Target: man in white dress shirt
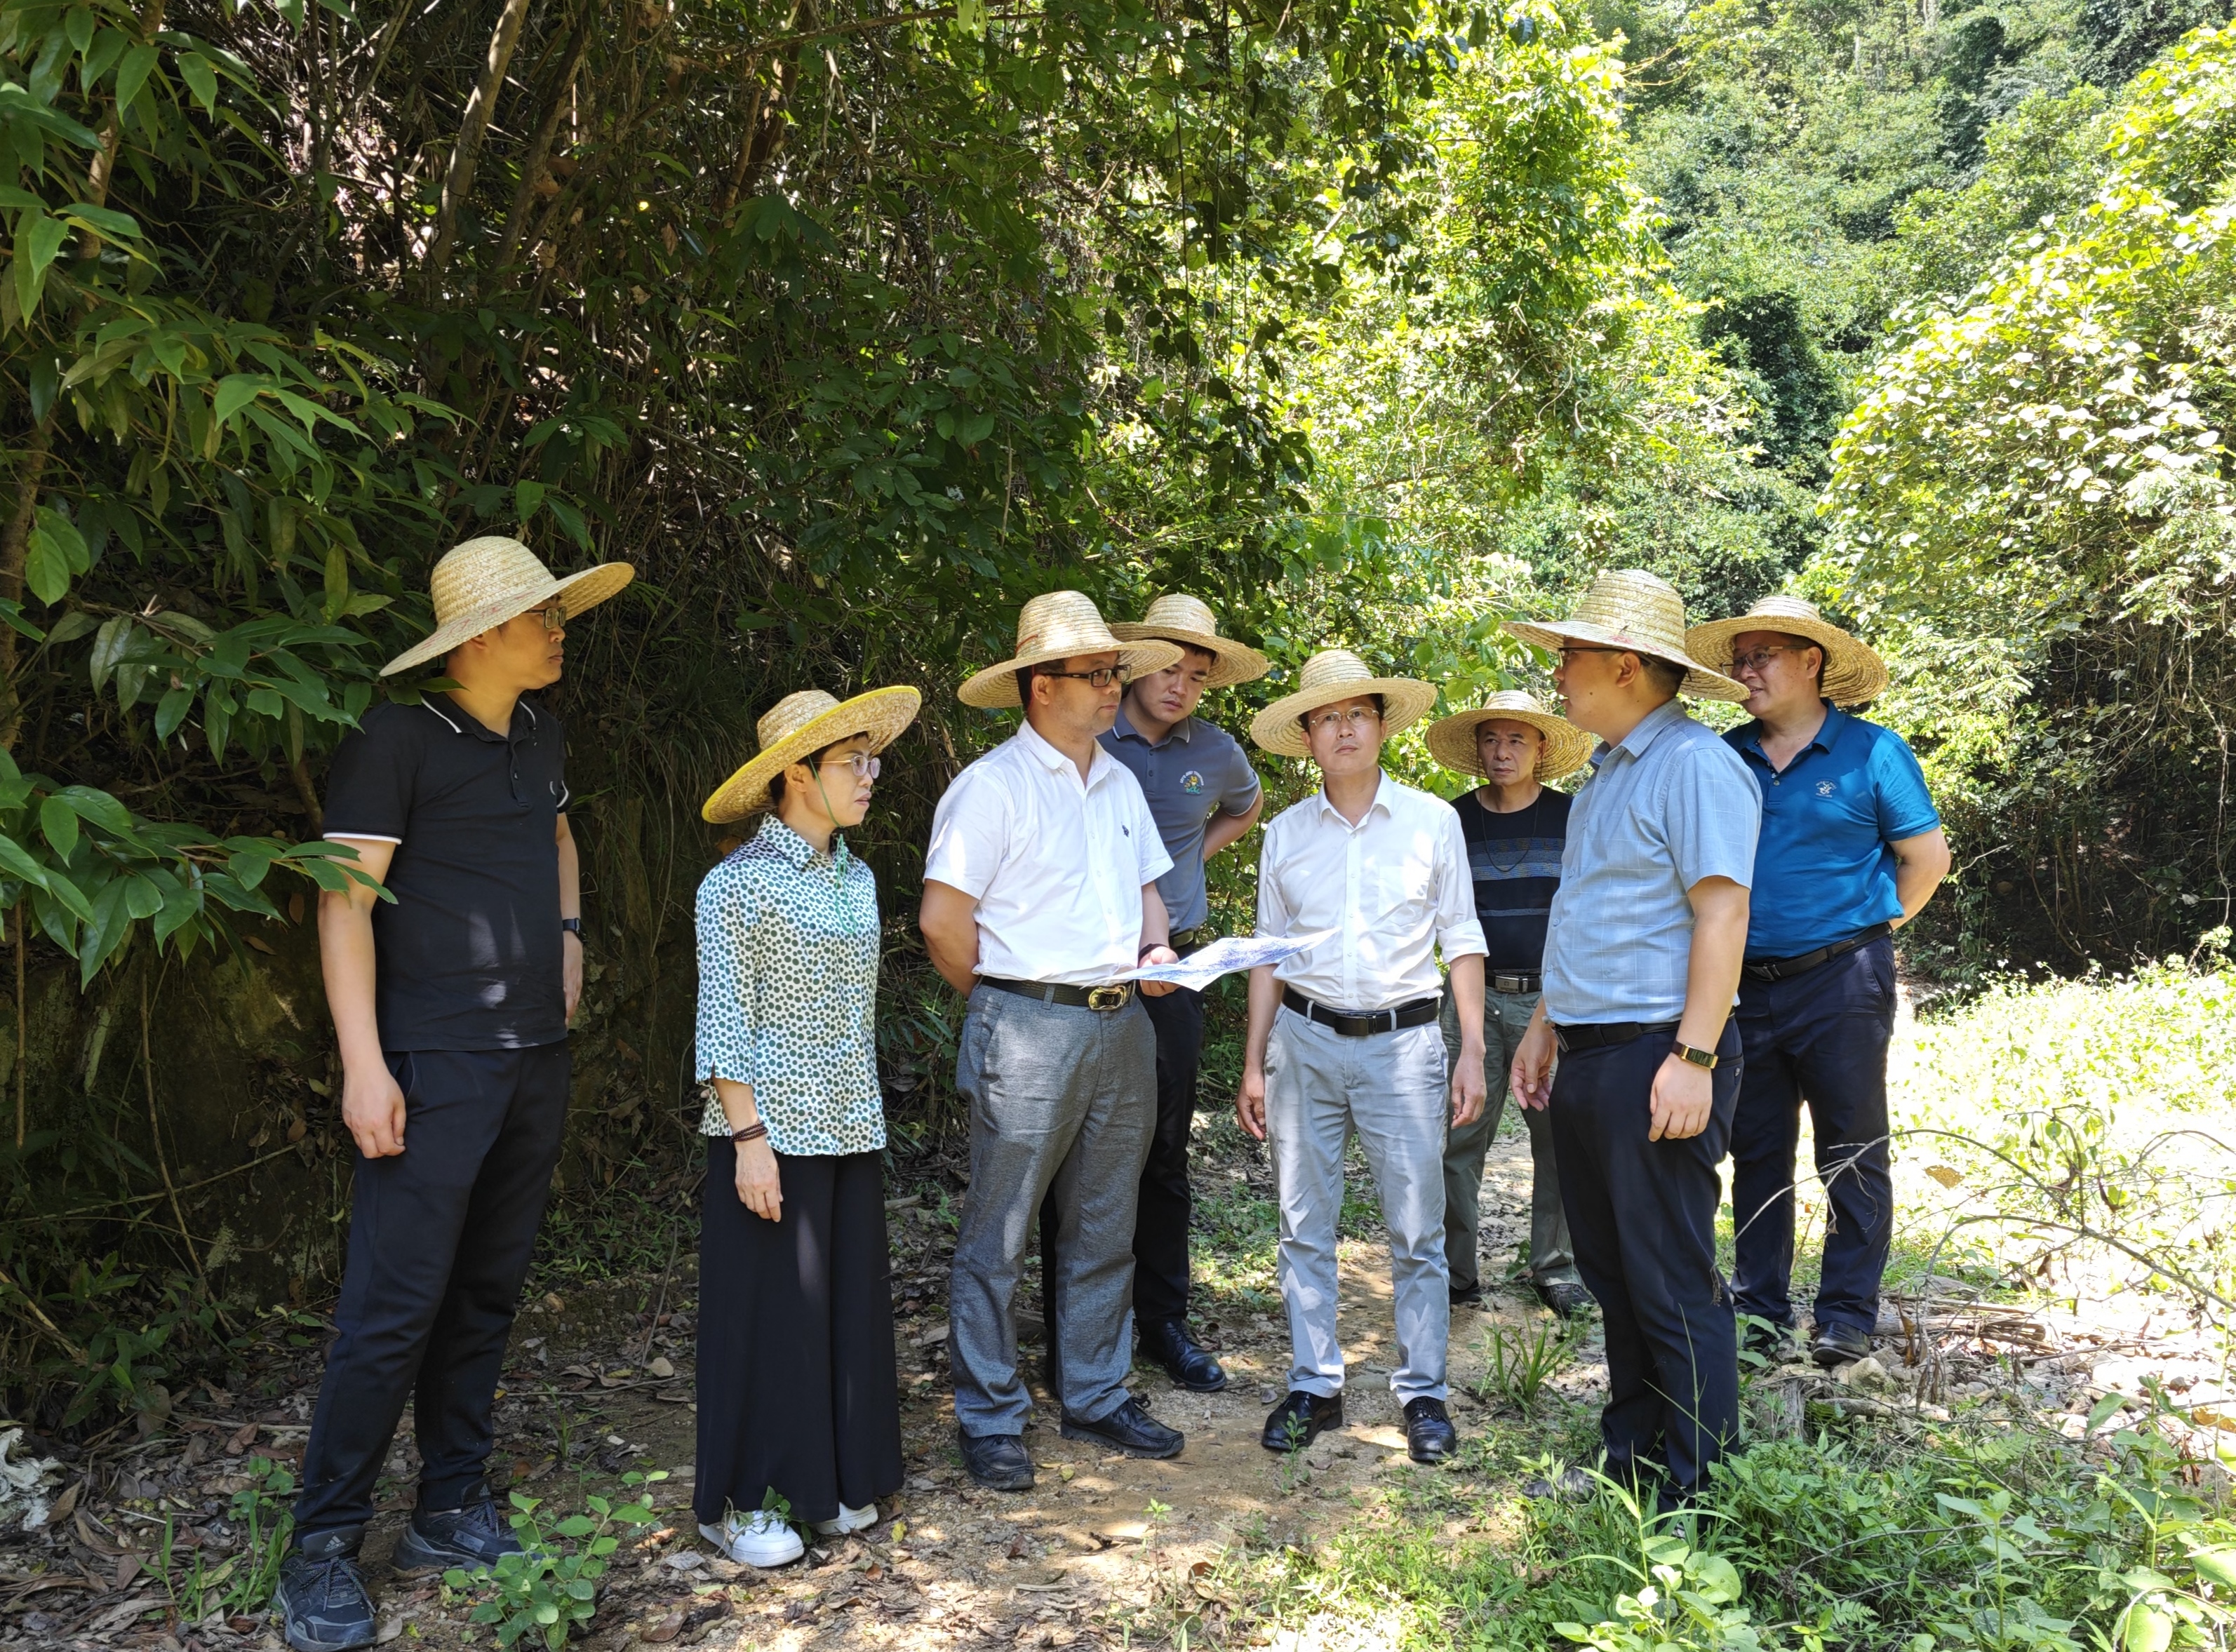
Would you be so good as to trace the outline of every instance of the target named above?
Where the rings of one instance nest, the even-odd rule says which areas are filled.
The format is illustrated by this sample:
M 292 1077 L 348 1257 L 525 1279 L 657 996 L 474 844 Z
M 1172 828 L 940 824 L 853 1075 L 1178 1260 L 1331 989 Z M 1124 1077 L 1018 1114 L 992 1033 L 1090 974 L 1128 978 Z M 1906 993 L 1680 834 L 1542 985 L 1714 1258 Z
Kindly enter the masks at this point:
M 1132 1354 L 1133 1246 L 1139 1184 L 1155 1121 L 1155 1036 L 1132 987 L 1108 984 L 1141 964 L 1175 961 L 1157 882 L 1172 864 L 1137 779 L 1096 742 L 1113 722 L 1130 673 L 1162 669 L 1181 652 L 1167 641 L 1120 642 L 1084 595 L 1063 591 L 1032 600 L 1021 613 L 1014 657 L 971 677 L 958 692 L 966 705 L 1024 707 L 1024 726 L 958 775 L 937 806 L 919 923 L 936 967 L 970 1002 L 960 1039 L 957 1085 L 970 1105 L 972 1170 L 951 1271 L 950 1348 L 962 1454 L 971 1478 L 993 1490 L 1029 1490 L 1035 1475 L 1021 1439 L 1032 1405 L 1017 1366 L 1015 1295 L 1036 1214 L 1051 1190 L 1058 1215 L 1056 1275 L 1046 1287 L 1061 1348 L 1062 1434 L 1139 1458 L 1177 1456 L 1185 1437 L 1154 1420 L 1125 1386 Z
M 1379 768 L 1380 743 L 1428 711 L 1437 691 L 1411 679 L 1377 677 L 1351 652 L 1331 648 L 1305 662 L 1299 688 L 1253 719 L 1252 736 L 1262 749 L 1316 762 L 1324 789 L 1278 816 L 1267 829 L 1259 869 L 1258 932 L 1269 936 L 1335 932 L 1284 963 L 1253 971 L 1239 1120 L 1246 1132 L 1270 1144 L 1280 1213 L 1279 1275 L 1292 1341 L 1288 1395 L 1268 1417 L 1260 1441 L 1269 1451 L 1300 1451 L 1325 1429 L 1341 1426 L 1345 1360 L 1338 1338 L 1338 1236 L 1346 1141 L 1356 1133 L 1374 1173 L 1389 1238 L 1398 1361 L 1390 1383 L 1404 1411 L 1410 1455 L 1423 1463 L 1444 1461 L 1457 1446 L 1445 1405 L 1450 1307 L 1443 1170 L 1446 1124 L 1463 1128 L 1479 1116 L 1486 1099 L 1482 1015 L 1485 941 L 1477 918 L 1462 823 L 1450 803 L 1391 780 Z M 1449 969 L 1462 1038 L 1450 1073 L 1439 1027 L 1438 947 Z

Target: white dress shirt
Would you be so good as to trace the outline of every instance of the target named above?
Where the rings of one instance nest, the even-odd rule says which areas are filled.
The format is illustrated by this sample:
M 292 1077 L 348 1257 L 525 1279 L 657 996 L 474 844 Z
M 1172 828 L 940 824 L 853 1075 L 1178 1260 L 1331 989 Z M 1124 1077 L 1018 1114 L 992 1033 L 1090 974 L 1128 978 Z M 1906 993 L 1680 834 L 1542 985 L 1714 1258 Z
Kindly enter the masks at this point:
M 1438 993 L 1443 987 L 1434 953 L 1440 945 L 1447 965 L 1458 957 L 1486 954 L 1461 822 L 1451 804 L 1382 776 L 1372 803 L 1354 827 L 1319 792 L 1282 812 L 1266 829 L 1259 875 L 1258 931 L 1266 937 L 1336 929 L 1328 940 L 1275 966 L 1277 980 L 1331 1009 L 1374 1013 Z
M 936 810 L 924 876 L 961 890 L 977 900 L 978 969 L 983 975 L 1049 984 L 1095 986 L 1136 968 L 1141 938 L 1143 890 L 1173 865 L 1137 779 L 1098 744 L 1084 783 L 1075 763 L 1025 724 L 1017 734 L 967 767 L 947 789 Z

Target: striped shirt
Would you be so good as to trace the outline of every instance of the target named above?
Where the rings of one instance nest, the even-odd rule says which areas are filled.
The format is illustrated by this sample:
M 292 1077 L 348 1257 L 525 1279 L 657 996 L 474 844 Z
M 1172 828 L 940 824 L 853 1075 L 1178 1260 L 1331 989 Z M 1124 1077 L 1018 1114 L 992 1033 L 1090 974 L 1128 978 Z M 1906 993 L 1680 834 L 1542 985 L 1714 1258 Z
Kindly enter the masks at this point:
M 1527 808 L 1509 812 L 1492 811 L 1472 791 L 1454 801 L 1466 842 L 1476 907 L 1488 949 L 1487 967 L 1496 972 L 1534 974 L 1541 969 L 1549 911 L 1559 882 L 1572 798 L 1547 787 Z

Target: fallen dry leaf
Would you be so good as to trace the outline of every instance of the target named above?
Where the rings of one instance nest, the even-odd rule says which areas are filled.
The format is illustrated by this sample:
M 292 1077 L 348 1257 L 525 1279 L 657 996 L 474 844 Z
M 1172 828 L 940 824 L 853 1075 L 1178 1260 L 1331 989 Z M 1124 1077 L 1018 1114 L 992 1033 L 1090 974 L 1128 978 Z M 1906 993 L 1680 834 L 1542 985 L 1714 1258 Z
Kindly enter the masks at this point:
M 673 1610 L 642 1631 L 641 1639 L 648 1642 L 662 1644 L 674 1641 L 681 1632 L 684 1623 L 684 1613 L 680 1610 Z
M 665 1356 L 655 1356 L 645 1367 L 648 1373 L 655 1379 L 665 1380 L 674 1377 L 675 1368 L 672 1361 Z
M 228 1439 L 225 1448 L 227 1455 L 240 1456 L 255 1444 L 260 1430 L 260 1424 L 252 1421 L 244 1425 Z
M 260 937 L 252 935 L 247 938 L 247 945 L 267 955 L 276 955 L 274 948 L 267 942 Z
M 117 1559 L 111 1586 L 114 1590 L 124 1590 L 141 1570 L 141 1561 L 137 1554 L 128 1551 Z

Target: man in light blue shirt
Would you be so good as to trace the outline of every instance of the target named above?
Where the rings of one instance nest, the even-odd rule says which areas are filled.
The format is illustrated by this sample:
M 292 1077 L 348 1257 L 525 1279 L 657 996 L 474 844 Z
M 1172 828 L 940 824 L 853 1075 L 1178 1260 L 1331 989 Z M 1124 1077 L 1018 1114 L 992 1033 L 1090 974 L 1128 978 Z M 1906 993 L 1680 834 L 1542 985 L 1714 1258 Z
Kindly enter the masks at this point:
M 1513 635 L 1560 654 L 1555 678 L 1570 721 L 1601 737 L 1593 775 L 1575 796 L 1548 934 L 1542 998 L 1512 1065 L 1511 1088 L 1523 1107 L 1550 1108 L 1554 1140 L 1577 1268 L 1603 1311 L 1610 1387 L 1601 1428 L 1609 1472 L 1638 1484 L 1655 1480 L 1663 1508 L 1683 1504 L 1704 1490 L 1709 1467 L 1738 1431 L 1736 1326 L 1714 1253 L 1719 1176 L 1738 1098 L 1740 1043 L 1730 1019 L 1744 949 L 1759 811 L 1758 793 L 1737 755 L 1675 703 L 1678 693 L 1738 700 L 1745 689 L 1687 657 L 1681 599 L 1663 580 L 1638 570 L 1601 574 L 1567 622 L 1508 625 Z M 1560 1489 L 1589 1490 L 1580 1476 Z

